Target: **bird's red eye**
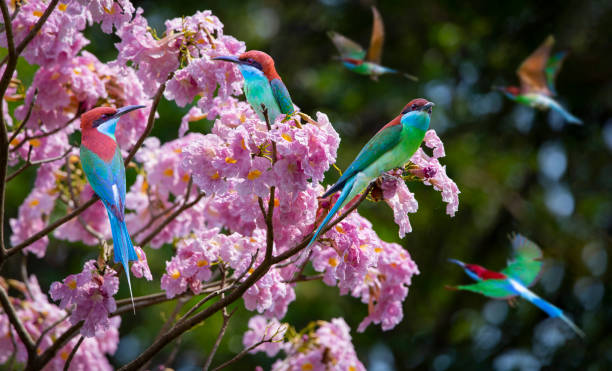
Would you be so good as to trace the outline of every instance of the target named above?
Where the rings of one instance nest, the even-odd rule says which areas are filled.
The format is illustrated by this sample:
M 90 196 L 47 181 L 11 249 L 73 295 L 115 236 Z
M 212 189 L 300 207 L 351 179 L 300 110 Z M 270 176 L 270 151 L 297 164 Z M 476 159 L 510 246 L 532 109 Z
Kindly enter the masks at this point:
M 411 111 L 412 109 L 413 111 L 417 109 L 418 107 L 418 105 L 417 104 L 413 104 L 411 107 Z

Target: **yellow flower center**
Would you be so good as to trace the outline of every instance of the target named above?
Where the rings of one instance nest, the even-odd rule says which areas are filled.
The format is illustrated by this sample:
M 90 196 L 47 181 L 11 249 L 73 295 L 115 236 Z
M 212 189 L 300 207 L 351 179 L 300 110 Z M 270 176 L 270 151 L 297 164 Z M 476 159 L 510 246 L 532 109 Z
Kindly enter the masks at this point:
M 30 207 L 34 207 L 40 204 L 40 201 L 37 199 L 32 199 L 34 200 L 30 201 L 29 205 Z
M 58 9 L 63 12 L 65 12 L 67 8 L 67 4 L 61 3 L 58 5 Z
M 216 180 L 220 178 L 219 172 L 217 170 L 211 177 L 211 179 Z
M 285 133 L 284 133 L 280 136 L 284 139 L 289 142 L 293 142 L 293 139 L 289 134 Z
M 176 280 L 176 279 L 180 278 L 181 275 L 179 271 L 177 270 L 173 270 L 170 275 L 171 277 L 172 278 Z
M 141 186 L 141 191 L 142 193 L 146 193 L 147 189 L 148 191 L 148 186 L 149 186 L 147 181 L 145 180 L 144 180 Z
M 182 181 L 184 182 L 188 182 L 190 178 L 190 175 L 187 173 L 185 173 L 182 177 Z
M 248 173 L 247 178 L 249 180 L 253 180 L 259 178 L 262 172 L 261 171 L 256 169 L 257 170 L 253 170 Z
M 104 6 L 104 10 L 107 14 L 111 14 L 111 15 L 115 13 L 115 9 L 114 6 L 111 6 L 110 9 L 105 7 Z
M 308 363 L 304 363 L 301 367 L 302 370 L 304 371 L 308 371 L 313 370 L 313 365 L 311 363 L 307 362 Z
M 338 262 L 336 258 L 332 257 L 331 256 L 328 260 L 328 262 L 332 267 L 336 267 L 338 264 Z
M 172 177 L 174 174 L 174 170 L 172 168 L 168 168 L 164 170 L 163 174 L 168 177 Z
M 199 260 L 197 263 L 198 268 L 199 267 L 203 267 L 208 266 L 208 261 L 204 259 L 203 260 Z
M 40 146 L 41 145 L 41 141 L 38 139 L 31 139 L 30 141 L 29 139 L 29 143 L 32 147 L 36 148 Z
M 43 14 L 43 12 L 41 11 L 35 10 L 34 12 L 33 10 L 33 15 L 37 17 L 41 17 Z
M 77 286 L 76 280 L 72 280 L 67 283 L 68 288 L 72 290 L 75 290 Z
M 229 156 L 225 158 L 225 162 L 229 164 L 233 164 L 237 162 L 238 161 L 233 158 Z
M 173 152 L 178 153 L 182 153 L 182 148 L 179 147 L 173 150 L 175 151 Z
M 345 232 L 343 228 L 339 225 L 338 225 L 334 228 L 336 229 L 338 233 L 344 234 Z
M 373 250 L 377 253 L 378 253 L 382 252 L 382 248 L 378 247 L 377 247 Z

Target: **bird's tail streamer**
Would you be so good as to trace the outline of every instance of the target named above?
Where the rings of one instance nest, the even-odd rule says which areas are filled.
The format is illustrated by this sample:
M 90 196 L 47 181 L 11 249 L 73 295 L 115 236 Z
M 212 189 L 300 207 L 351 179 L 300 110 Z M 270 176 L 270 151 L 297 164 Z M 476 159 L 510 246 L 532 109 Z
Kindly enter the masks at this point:
M 584 338 L 585 334 L 576 324 L 567 317 L 561 309 L 541 298 L 535 294 L 531 293 L 533 296 L 528 297 L 521 295 L 526 298 L 549 315 L 551 317 L 557 317 L 564 321 L 567 325 L 581 337 Z
M 108 212 L 111 227 L 114 249 L 114 259 L 115 263 L 120 262 L 122 265 L 126 274 L 131 299 L 134 312 L 135 314 L 135 308 L 131 286 L 129 265 L 129 261 L 136 261 L 138 258 L 126 226 L 125 221 L 119 220 L 112 212 Z

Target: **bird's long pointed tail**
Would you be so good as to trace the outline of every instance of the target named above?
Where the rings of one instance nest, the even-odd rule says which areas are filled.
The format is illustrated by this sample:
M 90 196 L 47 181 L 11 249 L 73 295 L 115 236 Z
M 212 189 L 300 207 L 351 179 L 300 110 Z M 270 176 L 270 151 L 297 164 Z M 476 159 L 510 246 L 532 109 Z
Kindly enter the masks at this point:
M 562 310 L 551 303 L 543 299 L 533 292 L 525 287 L 523 287 L 519 290 L 517 290 L 520 296 L 529 301 L 548 314 L 549 316 L 554 318 L 557 317 L 564 321 L 567 325 L 581 337 L 584 338 L 585 336 L 584 332 L 572 321 L 566 316 Z
M 126 227 L 125 221 L 120 220 L 113 214 L 115 213 L 109 211 L 108 213 L 111 226 L 114 250 L 114 259 L 115 263 L 120 262 L 124 269 L 126 275 L 134 313 L 135 315 L 135 308 L 131 285 L 129 265 L 129 261 L 134 261 L 139 260 Z
M 559 104 L 551 104 L 551 108 L 563 116 L 563 117 L 567 122 L 579 125 L 583 125 L 583 121 L 572 114 Z
M 307 246 L 306 245 L 305 251 L 315 242 L 319 235 L 322 230 L 329 222 L 341 207 L 346 203 L 348 195 L 350 194 L 354 183 L 355 183 L 356 177 L 353 177 L 346 182 L 339 197 L 325 218 L 319 226 Z

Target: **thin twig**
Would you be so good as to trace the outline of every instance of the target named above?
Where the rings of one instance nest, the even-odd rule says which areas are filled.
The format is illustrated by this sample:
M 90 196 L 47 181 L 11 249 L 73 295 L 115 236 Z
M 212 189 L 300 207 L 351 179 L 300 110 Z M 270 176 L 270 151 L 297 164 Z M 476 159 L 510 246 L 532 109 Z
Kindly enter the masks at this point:
M 8 141 L 10 143 L 9 144 L 17 137 L 20 132 L 25 126 L 29 120 L 38 94 L 38 88 L 36 88 L 31 102 L 28 108 L 28 110 L 24 119 L 15 130 L 12 134 Z
M 205 195 L 205 193 L 200 193 L 194 200 L 188 203 L 184 203 L 180 208 L 176 210 L 162 222 L 150 233 L 140 241 L 138 243 L 139 246 L 144 246 L 152 240 L 170 223 L 184 211 L 188 209 L 198 203 Z
M 272 342 L 273 336 L 272 338 L 266 339 L 264 338 L 259 341 L 256 343 L 244 349 L 231 359 L 223 363 L 217 367 L 213 369 L 213 371 L 217 371 L 222 369 L 234 363 L 245 356 L 247 353 L 256 348 L 262 344 L 270 342 Z
M 319 274 L 311 276 L 305 276 L 300 274 L 296 277 L 288 281 L 283 281 L 286 283 L 290 283 L 305 282 L 310 281 L 323 279 L 324 278 L 324 274 Z
M 20 271 L 22 278 L 24 284 L 27 292 L 31 299 L 32 298 L 33 298 L 32 292 L 30 288 L 27 269 L 27 255 L 23 253 L 20 266 Z
M 31 152 L 32 150 L 32 146 L 30 146 L 28 152 L 27 158 L 25 163 L 18 169 L 6 177 L 6 182 L 8 182 L 24 171 L 31 166 L 35 166 L 38 165 L 52 162 L 60 160 L 68 155 L 72 150 L 71 146 L 64 154 L 54 157 L 46 159 L 34 161 L 30 161 Z
M 129 153 L 124 162 L 127 166 L 150 133 L 152 131 L 155 120 L 155 115 L 157 107 L 162 97 L 166 87 L 166 82 L 172 78 L 175 72 L 170 73 L 165 82 L 161 84 L 156 93 L 153 100 L 150 111 L 147 123 L 145 130 Z
M 206 371 L 209 369 L 215 354 L 225 334 L 230 319 L 237 309 L 228 314 L 227 307 L 223 307 L 222 310 L 223 322 L 218 335 L 212 349 L 207 358 L 204 366 L 202 371 Z M 220 265 L 219 268 L 222 273 L 221 283 L 223 289 L 224 287 L 227 272 L 223 265 Z M 222 292 L 221 299 L 224 299 L 225 296 Z
M 69 355 L 68 359 L 66 361 L 63 369 L 64 371 L 68 371 L 69 369 L 70 364 L 77 351 L 84 339 L 84 337 L 82 334 L 79 339 Z
M 37 349 L 45 336 L 52 330 L 64 321 L 69 317 L 71 313 L 67 312 L 63 317 L 54 322 L 48 327 L 42 331 L 35 345 Z

